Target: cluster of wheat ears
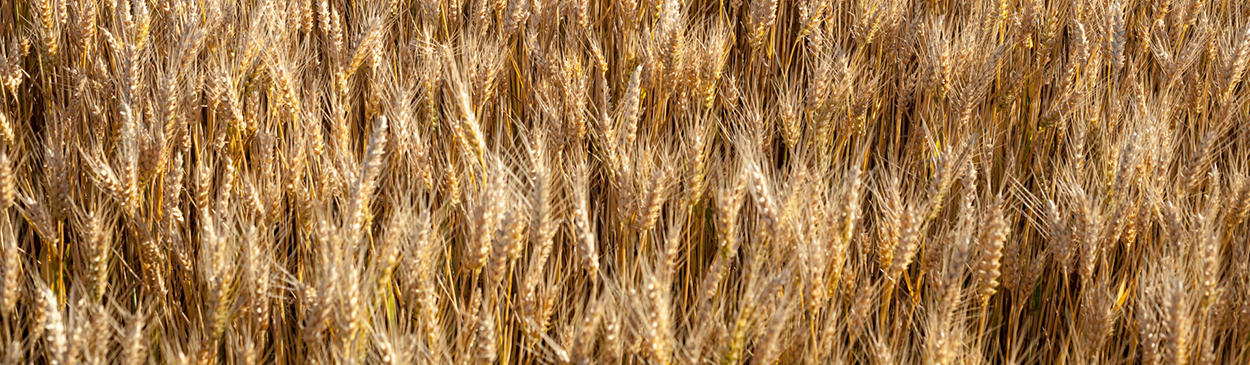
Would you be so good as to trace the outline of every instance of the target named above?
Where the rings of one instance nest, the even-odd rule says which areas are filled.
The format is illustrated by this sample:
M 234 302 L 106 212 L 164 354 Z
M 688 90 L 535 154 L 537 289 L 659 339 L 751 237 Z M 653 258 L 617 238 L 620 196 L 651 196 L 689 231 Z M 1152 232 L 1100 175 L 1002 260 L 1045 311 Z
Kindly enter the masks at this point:
M 12 0 L 0 4 L 0 358 L 6 364 L 258 364 L 628 363 L 671 364 L 803 363 L 940 364 L 1023 363 L 1202 364 L 1250 362 L 1250 86 L 1244 80 L 1250 55 L 1250 4 L 1241 1 L 1151 0 L 603 0 L 293 0 Z

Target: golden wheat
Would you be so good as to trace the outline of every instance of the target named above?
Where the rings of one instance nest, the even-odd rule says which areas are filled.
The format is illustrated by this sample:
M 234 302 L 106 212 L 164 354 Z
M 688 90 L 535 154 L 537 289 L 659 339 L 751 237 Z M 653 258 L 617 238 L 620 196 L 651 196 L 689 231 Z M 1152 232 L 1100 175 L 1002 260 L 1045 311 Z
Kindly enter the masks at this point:
M 0 364 L 241 364 L 646 363 L 1205 364 L 1250 362 L 1250 85 L 1250 4 L 1236 1 L 1185 0 L 847 0 L 559 0 L 246 0 L 14 0 L 0 5 Z

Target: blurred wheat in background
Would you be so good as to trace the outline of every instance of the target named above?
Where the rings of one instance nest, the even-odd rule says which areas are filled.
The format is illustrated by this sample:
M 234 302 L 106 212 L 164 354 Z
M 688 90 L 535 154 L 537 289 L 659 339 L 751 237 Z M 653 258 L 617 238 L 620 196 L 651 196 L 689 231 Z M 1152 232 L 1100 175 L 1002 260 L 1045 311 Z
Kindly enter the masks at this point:
M 425 0 L 363 1 L 331 0 L 9 0 L 0 5 L 0 356 L 4 364 L 741 364 L 1201 364 L 1250 362 L 1250 84 L 1250 3 L 1212 0 Z

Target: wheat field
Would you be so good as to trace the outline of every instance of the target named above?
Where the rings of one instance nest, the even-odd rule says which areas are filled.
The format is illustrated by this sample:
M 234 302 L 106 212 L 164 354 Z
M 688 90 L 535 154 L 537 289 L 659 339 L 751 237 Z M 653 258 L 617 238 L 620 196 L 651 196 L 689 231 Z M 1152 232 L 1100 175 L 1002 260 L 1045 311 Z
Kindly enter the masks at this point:
M 1250 120 L 1250 3 L 1233 0 L 393 0 L 8 0 L 0 12 L 0 362 L 17 364 L 1250 364 Z

